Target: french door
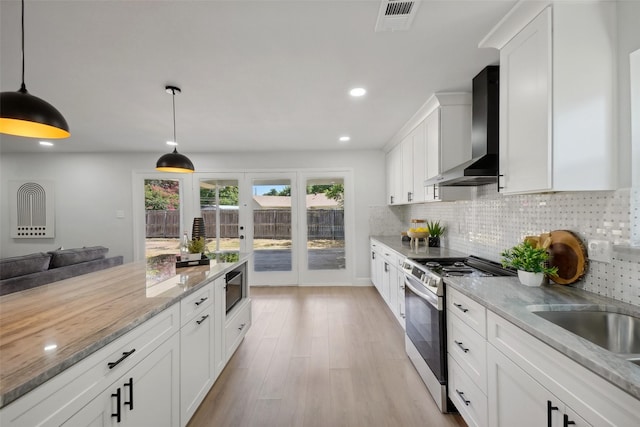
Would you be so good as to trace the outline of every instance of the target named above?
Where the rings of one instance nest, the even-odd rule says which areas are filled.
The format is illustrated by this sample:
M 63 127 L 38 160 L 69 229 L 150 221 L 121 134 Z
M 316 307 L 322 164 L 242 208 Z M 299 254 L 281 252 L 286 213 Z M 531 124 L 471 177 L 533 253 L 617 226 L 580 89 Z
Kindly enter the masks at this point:
M 280 173 L 262 172 L 245 174 L 245 188 L 249 189 L 251 197 L 243 203 L 243 208 L 249 212 L 248 221 L 244 236 L 247 250 L 253 251 L 250 276 L 250 284 L 255 285 L 297 285 L 299 280 L 298 273 L 299 258 L 298 253 L 298 211 L 297 202 L 298 196 L 296 174 L 292 172 Z
M 177 254 L 179 237 L 185 231 L 191 237 L 194 216 L 204 218 L 208 255 L 219 261 L 234 261 L 240 252 L 254 252 L 250 264 L 250 285 L 309 285 L 348 284 L 352 282 L 354 257 L 352 237 L 355 224 L 353 213 L 352 176 L 350 171 L 327 172 L 292 171 L 288 172 L 249 172 L 217 173 L 197 172 L 189 176 L 148 173 L 135 175 L 134 198 L 139 201 L 136 205 L 135 259 L 141 259 L 160 253 Z M 166 199 L 176 198 L 175 206 L 155 208 L 159 212 L 149 212 L 149 206 L 145 211 L 145 203 L 151 203 L 155 198 Z M 157 237 L 156 223 L 163 224 L 163 236 Z

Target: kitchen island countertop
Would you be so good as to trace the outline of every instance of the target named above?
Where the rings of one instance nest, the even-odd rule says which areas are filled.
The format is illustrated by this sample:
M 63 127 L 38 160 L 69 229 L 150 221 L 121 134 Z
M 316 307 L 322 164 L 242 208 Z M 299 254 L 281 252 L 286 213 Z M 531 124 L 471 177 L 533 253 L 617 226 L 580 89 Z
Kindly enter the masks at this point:
M 569 286 L 552 284 L 539 287 L 528 287 L 520 284 L 517 278 L 511 277 L 469 278 L 459 277 L 449 277 L 445 279 L 446 285 L 464 294 L 553 348 L 564 354 L 579 364 L 615 385 L 640 400 L 640 367 L 534 314 L 533 311 L 543 309 L 559 310 L 568 309 L 568 305 L 580 304 L 588 306 L 592 309 L 606 309 L 633 316 L 640 317 L 640 307 Z
M 239 264 L 248 260 L 251 254 L 240 253 L 238 262 L 224 262 L 177 269 L 168 278 L 150 279 L 146 261 L 135 262 L 83 275 L 0 297 L 0 408 L 32 390 L 200 288 L 211 282 Z

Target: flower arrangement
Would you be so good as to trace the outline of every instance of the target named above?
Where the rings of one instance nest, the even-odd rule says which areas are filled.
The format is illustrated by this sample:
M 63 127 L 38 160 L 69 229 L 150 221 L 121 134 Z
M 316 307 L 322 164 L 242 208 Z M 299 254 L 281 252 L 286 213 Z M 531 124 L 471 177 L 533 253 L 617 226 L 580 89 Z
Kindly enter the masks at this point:
M 506 250 L 501 253 L 503 267 L 511 267 L 522 271 L 534 273 L 542 273 L 548 276 L 555 276 L 558 271 L 558 267 L 548 267 L 546 263 L 549 258 L 549 254 L 545 248 L 533 246 L 529 241 L 524 241 L 518 245 Z

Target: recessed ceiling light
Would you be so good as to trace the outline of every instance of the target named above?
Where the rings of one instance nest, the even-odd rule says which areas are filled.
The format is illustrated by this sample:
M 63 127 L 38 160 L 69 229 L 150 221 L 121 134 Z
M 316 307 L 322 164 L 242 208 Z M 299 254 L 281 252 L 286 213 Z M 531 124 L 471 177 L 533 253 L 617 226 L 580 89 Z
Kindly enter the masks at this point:
M 340 138 L 339 136 L 339 141 L 342 142 L 346 142 L 350 141 L 350 137 L 348 136 L 341 136 Z
M 172 146 L 177 146 L 178 144 L 177 142 L 171 141 L 167 141 L 166 144 Z
M 54 144 L 52 142 L 46 141 L 41 141 L 38 143 L 42 146 L 53 146 Z
M 356 97 L 360 97 L 366 94 L 366 90 L 364 88 L 358 87 L 350 90 L 350 95 Z

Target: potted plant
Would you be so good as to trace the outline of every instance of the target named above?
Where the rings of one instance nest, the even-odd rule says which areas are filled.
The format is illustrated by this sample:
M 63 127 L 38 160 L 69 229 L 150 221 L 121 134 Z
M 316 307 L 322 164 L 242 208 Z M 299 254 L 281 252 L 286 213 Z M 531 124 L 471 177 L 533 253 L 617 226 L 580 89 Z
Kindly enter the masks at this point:
M 200 238 L 190 240 L 188 244 L 189 258 L 190 261 L 202 259 L 202 254 L 205 250 L 206 244 L 204 237 L 198 237 Z
M 557 267 L 548 267 L 546 263 L 549 258 L 549 254 L 545 248 L 532 245 L 529 241 L 524 241 L 518 245 L 506 250 L 501 253 L 503 266 L 517 269 L 519 278 L 521 283 L 528 286 L 539 286 L 544 282 L 545 276 L 555 276 L 558 271 Z
M 440 247 L 440 238 L 445 233 L 446 227 L 440 225 L 440 221 L 427 221 L 427 227 L 429 236 L 428 239 L 428 247 Z

